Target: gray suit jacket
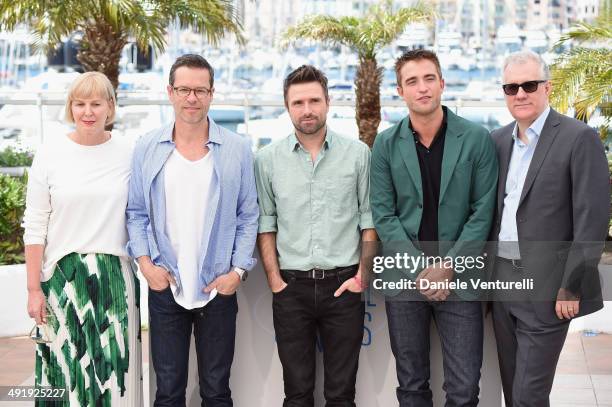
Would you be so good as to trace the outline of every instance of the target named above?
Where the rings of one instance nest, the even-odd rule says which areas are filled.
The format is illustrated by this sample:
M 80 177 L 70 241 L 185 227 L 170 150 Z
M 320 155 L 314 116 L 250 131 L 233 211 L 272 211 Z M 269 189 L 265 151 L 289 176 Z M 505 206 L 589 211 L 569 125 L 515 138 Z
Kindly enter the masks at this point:
M 520 252 L 526 272 L 535 277 L 546 292 L 537 294 L 553 301 L 559 288 L 564 288 L 580 296 L 581 304 L 579 317 L 593 312 L 603 307 L 597 265 L 607 233 L 610 214 L 610 180 L 607 162 L 603 146 L 596 132 L 584 123 L 560 114 L 551 109 L 543 128 L 526 177 L 516 216 Z M 500 167 L 495 220 L 492 229 L 491 240 L 497 240 L 500 230 L 505 193 L 505 187 L 513 145 L 512 133 L 515 121 L 508 125 L 493 132 L 492 137 L 495 143 Z M 556 320 L 553 306 L 537 306 L 538 316 L 544 320 Z

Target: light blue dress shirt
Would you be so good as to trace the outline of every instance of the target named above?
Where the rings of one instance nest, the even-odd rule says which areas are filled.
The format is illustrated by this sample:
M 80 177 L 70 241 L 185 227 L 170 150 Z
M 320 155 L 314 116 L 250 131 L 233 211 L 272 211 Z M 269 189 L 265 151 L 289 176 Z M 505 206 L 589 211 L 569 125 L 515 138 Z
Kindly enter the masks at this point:
M 201 255 L 198 262 L 200 284 L 196 300 L 207 300 L 209 295 L 201 290 L 217 277 L 228 272 L 232 266 L 251 271 L 256 262 L 253 252 L 257 235 L 259 210 L 255 183 L 253 157 L 249 140 L 219 126 L 209 117 L 209 139 L 206 145 L 213 161 L 213 176 L 210 186 L 208 207 L 202 238 Z M 131 257 L 149 256 L 154 264 L 166 268 L 175 278 L 178 290 L 182 290 L 180 270 L 177 265 L 177 259 L 165 230 L 165 212 L 164 165 L 175 147 L 172 137 L 174 122 L 140 138 L 135 147 L 130 178 L 127 211 L 127 226 L 129 237 L 127 248 Z
M 520 259 L 520 255 L 518 244 L 504 244 L 500 242 L 518 242 L 518 236 L 516 215 L 525 180 L 542 130 L 551 108 L 547 107 L 534 122 L 530 125 L 525 134 L 528 140 L 528 145 L 518 138 L 518 125 L 516 122 L 512 136 L 514 141 L 508 171 L 505 187 L 505 193 L 500 232 L 498 238 L 500 243 L 498 251 L 498 256 L 510 259 Z

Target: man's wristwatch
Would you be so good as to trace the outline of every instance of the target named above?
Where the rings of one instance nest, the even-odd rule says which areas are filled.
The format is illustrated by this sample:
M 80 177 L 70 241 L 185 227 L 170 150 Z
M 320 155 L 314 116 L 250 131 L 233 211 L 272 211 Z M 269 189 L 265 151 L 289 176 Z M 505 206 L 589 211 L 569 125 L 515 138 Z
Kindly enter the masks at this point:
M 234 266 L 232 269 L 233 271 L 237 273 L 240 278 L 241 281 L 246 281 L 246 280 L 248 276 L 248 271 L 245 270 Z

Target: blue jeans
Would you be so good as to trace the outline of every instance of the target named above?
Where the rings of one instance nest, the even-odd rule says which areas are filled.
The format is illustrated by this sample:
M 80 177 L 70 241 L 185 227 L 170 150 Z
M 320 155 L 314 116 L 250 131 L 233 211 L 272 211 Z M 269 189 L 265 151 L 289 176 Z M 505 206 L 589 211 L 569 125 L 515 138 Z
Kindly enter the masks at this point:
M 229 384 L 230 372 L 234 354 L 236 326 L 236 317 L 238 309 L 236 294 L 230 296 L 218 295 L 204 307 L 191 310 L 185 309 L 176 303 L 170 288 L 158 292 L 149 289 L 150 339 L 153 366 L 156 374 L 157 389 L 154 406 L 186 406 L 185 394 L 187 385 L 190 341 L 193 327 L 198 368 L 200 395 L 202 399 L 202 406 L 211 407 L 229 407 L 233 405 Z
M 480 370 L 482 362 L 483 334 L 483 321 L 481 303 L 453 301 L 442 302 L 406 301 L 395 299 L 386 299 L 386 310 L 392 351 L 396 360 L 396 368 L 399 385 L 397 395 L 400 407 L 432 407 L 432 393 L 429 386 L 430 372 L 430 324 L 432 317 L 438 330 L 442 347 L 444 376 L 443 388 L 446 393 L 446 407 L 465 407 L 478 405 Z

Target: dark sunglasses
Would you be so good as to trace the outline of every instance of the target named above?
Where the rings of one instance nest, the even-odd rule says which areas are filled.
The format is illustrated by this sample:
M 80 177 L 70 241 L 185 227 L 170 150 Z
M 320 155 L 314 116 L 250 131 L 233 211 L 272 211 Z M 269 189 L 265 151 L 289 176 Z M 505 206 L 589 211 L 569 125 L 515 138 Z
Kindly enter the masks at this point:
M 527 93 L 532 93 L 536 91 L 540 83 L 548 82 L 545 80 L 534 80 L 532 81 L 528 81 L 520 84 L 514 83 L 506 84 L 502 85 L 503 90 L 506 95 L 513 96 L 517 94 L 520 87 Z

